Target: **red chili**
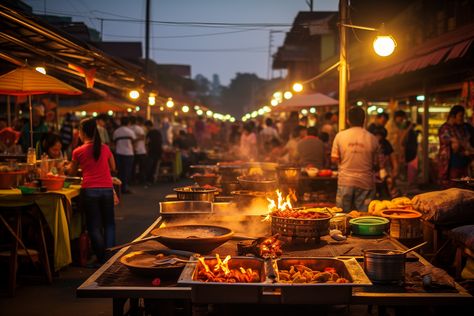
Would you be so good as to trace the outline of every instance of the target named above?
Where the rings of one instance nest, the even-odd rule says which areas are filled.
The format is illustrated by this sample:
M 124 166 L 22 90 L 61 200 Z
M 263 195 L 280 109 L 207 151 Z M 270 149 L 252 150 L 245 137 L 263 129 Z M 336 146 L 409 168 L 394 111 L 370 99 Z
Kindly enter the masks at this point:
M 152 285 L 155 286 L 160 286 L 161 282 L 160 278 L 156 278 L 152 280 Z
M 336 273 L 336 269 L 332 267 L 327 267 L 323 269 L 325 270 L 323 271 L 330 273 Z

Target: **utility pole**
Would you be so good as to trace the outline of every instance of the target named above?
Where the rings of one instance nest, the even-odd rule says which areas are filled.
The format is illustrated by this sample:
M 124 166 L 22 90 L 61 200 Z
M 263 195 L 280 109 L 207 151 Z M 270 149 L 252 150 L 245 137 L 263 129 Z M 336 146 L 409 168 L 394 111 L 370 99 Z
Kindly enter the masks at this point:
M 146 80 L 148 80 L 149 70 L 149 62 L 150 40 L 150 1 L 152 0 L 146 0 L 146 15 L 145 36 L 145 74 Z M 150 106 L 147 101 L 146 112 L 146 116 L 147 120 L 151 120 L 151 110 Z M 145 94 L 147 91 L 146 86 L 145 88 Z
M 99 18 L 100 22 L 100 35 L 102 41 L 104 37 L 103 34 L 103 25 L 104 19 L 100 18 Z
M 348 101 L 348 93 L 347 89 L 348 81 L 347 49 L 347 33 L 346 28 L 343 24 L 347 24 L 347 18 L 348 0 L 340 0 L 339 6 L 340 22 L 339 20 L 340 42 L 340 51 L 339 78 L 339 131 L 345 130 L 346 120 L 346 109 Z
M 271 29 L 269 32 L 269 40 L 268 53 L 268 57 L 267 74 L 267 78 L 268 80 L 273 79 L 271 78 L 272 76 L 273 78 L 271 68 L 272 68 L 271 62 L 272 64 L 272 42 L 273 32 Z
M 306 0 L 306 4 L 309 6 L 311 13 L 313 10 L 313 0 Z

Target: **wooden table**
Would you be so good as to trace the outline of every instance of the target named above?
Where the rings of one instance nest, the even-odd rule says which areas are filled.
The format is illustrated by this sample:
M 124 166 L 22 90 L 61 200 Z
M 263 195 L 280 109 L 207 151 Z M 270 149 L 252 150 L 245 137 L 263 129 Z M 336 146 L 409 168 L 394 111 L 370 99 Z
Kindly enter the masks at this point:
M 113 298 L 114 315 L 123 315 L 125 302 L 129 299 L 131 308 L 136 306 L 139 298 L 162 300 L 174 300 L 188 302 L 191 306 L 192 300 L 192 288 L 177 286 L 175 281 L 163 282 L 162 286 L 156 287 L 151 286 L 151 279 L 137 276 L 129 272 L 127 268 L 119 263 L 119 258 L 127 252 L 139 250 L 166 249 L 156 241 L 149 241 L 140 245 L 124 248 L 118 252 L 79 287 L 76 292 L 78 297 Z M 409 293 L 400 287 L 386 286 L 376 285 L 369 287 L 353 288 L 350 304 L 384 305 L 396 305 L 400 306 L 413 305 L 421 306 L 444 305 L 453 305 L 460 306 L 472 303 L 472 296 L 462 287 L 456 284 L 457 293 Z M 406 249 L 403 245 L 387 237 L 373 239 L 349 238 L 347 242 L 342 244 L 331 241 L 327 235 L 322 241 L 323 246 L 295 248 L 289 251 L 285 251 L 284 256 L 301 256 L 329 257 L 360 256 L 362 249 L 375 248 Z M 280 296 L 274 292 L 268 292 L 264 291 L 260 300 L 261 304 L 282 305 Z M 236 255 L 236 241 L 229 241 L 213 251 L 222 255 Z M 149 236 L 151 230 L 163 224 L 166 220 L 160 216 L 138 239 Z M 214 217 L 198 221 L 202 224 L 206 223 L 221 224 L 229 220 L 229 216 L 218 219 Z M 413 264 L 429 266 L 429 262 L 417 254 L 411 256 L 416 260 Z M 229 297 L 229 305 L 233 298 Z
M 23 195 L 19 189 L 0 190 L 0 207 L 15 207 L 18 205 L 22 205 L 24 201 L 33 201 L 39 208 L 54 238 L 54 258 L 53 262 L 55 271 L 58 271 L 72 262 L 70 240 L 78 237 L 81 229 L 81 219 L 79 215 L 72 213 L 71 206 L 71 199 L 80 195 L 80 185 L 71 185 L 70 188 L 29 195 Z

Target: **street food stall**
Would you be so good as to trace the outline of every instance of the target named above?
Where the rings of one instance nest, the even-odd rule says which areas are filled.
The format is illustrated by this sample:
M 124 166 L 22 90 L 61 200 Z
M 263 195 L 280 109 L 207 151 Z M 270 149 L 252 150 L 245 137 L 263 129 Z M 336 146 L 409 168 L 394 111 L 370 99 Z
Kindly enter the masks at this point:
M 294 190 L 295 182 L 277 179 L 277 164 L 234 164 L 231 173 L 228 165 L 220 166 L 226 179 L 233 181 L 235 176 L 241 188 L 233 192 L 231 201 L 221 201 L 218 194 L 220 187 L 194 186 L 182 188 L 162 202 L 155 222 L 133 242 L 115 247 L 119 251 L 77 289 L 77 297 L 112 298 L 115 315 L 123 315 L 127 305 L 131 312 L 181 309 L 190 314 L 206 313 L 210 303 L 214 311 L 226 314 L 244 312 L 243 308 L 275 312 L 290 305 L 294 314 L 314 304 L 321 310 L 330 305 L 363 305 L 378 306 L 380 314 L 387 305 L 402 310 L 406 306 L 438 306 L 442 309 L 447 306 L 468 307 L 472 304 L 472 296 L 443 270 L 435 267 L 416 251 L 425 244 L 419 234 L 409 235 L 419 242 L 415 252 L 401 242 L 408 234 L 404 229 L 408 226 L 417 226 L 410 221 L 417 219 L 417 215 L 392 212 L 395 208 L 409 210 L 410 198 L 374 202 L 368 214 L 346 214 L 332 204 L 305 205 L 305 201 L 300 202 Z M 294 180 L 300 175 L 290 172 L 298 169 L 280 168 L 287 172 L 285 180 Z

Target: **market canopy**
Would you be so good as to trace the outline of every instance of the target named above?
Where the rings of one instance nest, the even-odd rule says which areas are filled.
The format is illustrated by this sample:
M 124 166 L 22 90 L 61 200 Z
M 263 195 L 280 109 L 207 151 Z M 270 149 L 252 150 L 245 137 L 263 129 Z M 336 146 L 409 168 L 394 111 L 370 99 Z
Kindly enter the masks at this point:
M 110 110 L 116 112 L 125 112 L 129 109 L 134 109 L 136 106 L 115 100 L 101 100 L 99 101 L 95 101 L 82 104 L 77 106 L 67 107 L 59 107 L 59 114 L 64 114 L 70 112 L 80 112 L 84 111 L 90 113 L 95 112 L 100 113 L 104 113 Z
M 26 67 L 20 67 L 0 76 L 0 94 L 13 95 L 21 96 L 22 95 L 51 94 L 56 94 L 75 95 L 82 94 L 81 91 L 51 76 L 43 74 L 33 69 Z
M 307 94 L 299 95 L 301 94 L 294 95 L 290 100 L 285 100 L 276 107 L 272 109 L 275 111 L 297 111 L 301 109 L 309 107 L 332 106 L 339 104 L 338 100 L 332 98 L 321 93 L 315 93 L 313 94 Z

